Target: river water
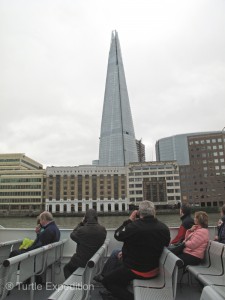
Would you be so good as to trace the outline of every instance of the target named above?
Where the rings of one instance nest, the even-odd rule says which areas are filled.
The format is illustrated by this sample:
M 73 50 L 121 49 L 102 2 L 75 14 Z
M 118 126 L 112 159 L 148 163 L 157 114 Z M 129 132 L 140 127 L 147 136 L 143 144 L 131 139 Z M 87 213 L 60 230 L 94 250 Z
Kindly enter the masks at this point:
M 5 217 L 0 219 L 0 225 L 7 228 L 34 228 L 36 223 L 36 218 L 28 217 L 19 218 L 13 217 Z M 120 226 L 124 220 L 128 219 L 128 216 L 99 216 L 99 223 L 103 225 L 107 228 L 116 228 Z M 82 217 L 55 217 L 55 220 L 59 228 L 71 229 L 75 227 L 82 219 Z M 180 215 L 171 214 L 169 215 L 158 215 L 157 218 L 161 221 L 168 225 L 169 227 L 173 227 L 180 226 L 181 221 L 180 220 Z M 215 226 L 220 216 L 216 213 L 209 213 L 209 226 Z

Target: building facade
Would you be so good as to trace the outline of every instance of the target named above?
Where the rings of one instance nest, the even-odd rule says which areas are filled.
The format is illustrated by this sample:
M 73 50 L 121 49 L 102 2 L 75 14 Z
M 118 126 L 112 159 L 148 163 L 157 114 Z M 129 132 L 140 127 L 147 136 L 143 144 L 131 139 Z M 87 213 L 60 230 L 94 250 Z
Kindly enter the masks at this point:
M 190 164 L 187 166 L 180 166 L 182 201 L 191 203 L 192 205 L 204 207 L 213 207 L 222 206 L 225 200 L 225 135 L 221 132 L 215 132 L 213 133 L 197 135 L 188 137 L 188 149 L 190 160 Z
M 129 164 L 129 162 L 138 162 L 138 157 L 135 136 L 133 123 L 129 100 L 123 64 L 119 40 L 117 32 L 115 30 L 112 34 L 110 50 L 109 54 L 107 74 L 105 90 L 104 101 L 101 125 L 101 129 L 99 151 L 99 160 L 98 162 L 99 166 L 124 166 Z
M 130 204 L 138 205 L 139 202 L 143 200 L 149 200 L 153 202 L 159 208 L 164 208 L 170 206 L 174 206 L 179 204 L 181 200 L 180 180 L 179 173 L 179 167 L 177 163 L 173 161 L 167 162 L 156 162 L 134 163 L 130 163 L 128 167 L 128 173 L 127 177 L 128 183 L 128 196 Z
M 207 134 L 208 132 L 204 133 L 198 132 L 200 133 L 193 133 L 181 134 L 163 138 L 157 141 L 155 146 L 156 156 L 156 161 L 170 161 L 175 160 L 180 165 L 188 165 L 190 164 L 188 147 L 188 137 L 196 135 Z
M 126 168 L 122 167 L 104 167 L 89 165 L 91 166 L 61 167 L 47 167 L 46 172 L 47 177 L 46 190 L 46 210 L 47 210 L 53 213 L 67 213 L 65 214 L 84 212 L 89 208 L 93 208 L 100 213 L 120 213 L 128 211 L 128 205 L 126 181 Z
M 45 188 L 45 172 L 41 164 L 24 155 L 25 154 L 0 154 L 0 215 L 37 215 L 43 210 L 44 206 L 44 202 L 45 196 L 44 192 Z

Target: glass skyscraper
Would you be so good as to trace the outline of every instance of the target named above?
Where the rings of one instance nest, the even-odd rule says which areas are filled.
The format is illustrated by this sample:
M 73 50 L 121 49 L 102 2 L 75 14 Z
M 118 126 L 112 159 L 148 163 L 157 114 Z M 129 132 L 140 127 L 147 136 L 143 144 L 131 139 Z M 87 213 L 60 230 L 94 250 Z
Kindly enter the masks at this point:
M 105 90 L 103 111 L 102 116 L 100 140 L 99 155 L 99 160 L 98 164 L 101 166 L 123 166 L 127 165 L 131 162 L 138 162 L 138 157 L 135 136 L 129 100 L 121 52 L 117 31 L 112 31 L 111 45 L 109 55 Z

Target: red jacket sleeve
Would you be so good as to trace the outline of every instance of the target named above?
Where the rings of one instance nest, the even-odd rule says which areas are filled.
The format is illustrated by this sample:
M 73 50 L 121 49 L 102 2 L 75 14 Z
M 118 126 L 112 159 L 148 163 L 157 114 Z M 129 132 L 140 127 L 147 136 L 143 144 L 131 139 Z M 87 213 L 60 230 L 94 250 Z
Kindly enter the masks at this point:
M 185 236 L 187 230 L 183 227 L 183 226 L 182 224 L 179 228 L 178 232 L 175 238 L 173 240 L 172 239 L 170 243 L 173 244 L 180 242 L 184 240 Z

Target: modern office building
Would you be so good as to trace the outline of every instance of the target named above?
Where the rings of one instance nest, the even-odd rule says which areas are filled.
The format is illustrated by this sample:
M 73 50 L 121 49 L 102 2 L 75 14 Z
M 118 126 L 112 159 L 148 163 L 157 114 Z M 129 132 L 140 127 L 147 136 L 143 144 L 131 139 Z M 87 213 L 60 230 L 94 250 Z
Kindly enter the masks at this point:
M 188 137 L 191 136 L 205 134 L 209 132 L 202 133 L 204 132 L 198 132 L 200 133 L 195 133 L 181 134 L 163 138 L 157 141 L 155 146 L 156 154 L 156 161 L 164 161 L 175 160 L 180 165 L 189 165 L 190 161 L 189 159 L 188 144 Z
M 143 200 L 149 200 L 153 202 L 159 208 L 178 205 L 181 201 L 180 181 L 179 172 L 179 167 L 177 163 L 173 161 L 166 162 L 156 162 L 134 163 L 130 163 L 128 167 L 128 173 L 127 177 L 128 183 L 128 195 L 129 203 L 136 205 Z
M 138 157 L 135 136 L 133 123 L 129 100 L 125 76 L 121 52 L 118 34 L 115 30 L 112 34 L 111 43 L 108 61 L 108 65 L 106 82 L 101 127 L 99 151 L 99 166 L 124 166 L 129 164 L 129 162 L 138 162 Z
M 207 207 L 213 207 L 222 206 L 225 200 L 225 135 L 221 132 L 213 132 L 211 133 L 201 134 L 188 137 L 188 151 L 190 159 L 190 164 L 188 165 L 180 166 L 181 187 L 182 195 L 182 202 L 188 202 L 196 206 Z
M 53 213 L 68 213 L 66 214 L 84 212 L 91 207 L 95 209 L 100 213 L 115 213 L 126 212 L 128 209 L 128 205 L 126 181 L 126 168 L 122 167 L 103 167 L 91 165 L 86 166 L 64 167 L 47 167 L 46 172 L 47 176 L 46 193 L 46 210 L 47 210 Z
M 136 140 L 136 143 L 138 155 L 138 162 L 145 162 L 146 158 L 145 157 L 145 146 L 142 142 L 142 139 L 138 140 Z
M 37 215 L 43 210 L 44 206 L 44 200 L 45 196 L 44 192 L 45 188 L 45 172 L 42 165 L 28 157 L 23 154 L 20 153 L 16 154 L 0 154 L 0 215 Z

